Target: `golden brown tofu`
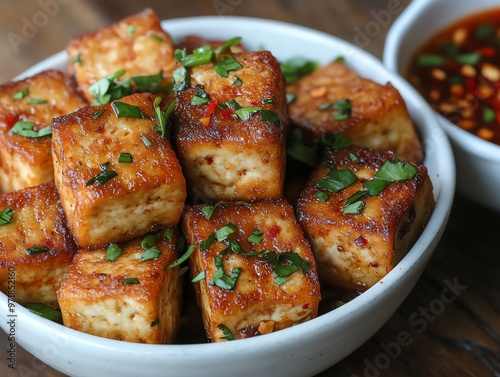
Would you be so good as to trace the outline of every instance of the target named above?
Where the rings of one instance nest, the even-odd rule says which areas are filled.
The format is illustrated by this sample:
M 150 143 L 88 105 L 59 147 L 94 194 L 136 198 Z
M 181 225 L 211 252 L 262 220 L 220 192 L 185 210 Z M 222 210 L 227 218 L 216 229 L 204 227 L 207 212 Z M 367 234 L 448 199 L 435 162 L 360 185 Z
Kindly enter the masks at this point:
M 52 118 L 72 112 L 85 105 L 83 99 L 79 97 L 67 78 L 62 72 L 54 70 L 47 70 L 28 78 L 15 82 L 6 83 L 0 86 L 0 192 L 10 192 L 52 181 L 53 177 L 52 157 L 50 153 L 51 141 L 49 136 L 41 137 L 32 137 L 27 133 L 17 133 L 15 126 L 18 121 L 32 122 L 33 130 L 37 131 L 51 125 Z
M 226 79 L 215 72 L 213 63 L 197 66 L 190 68 L 191 78 L 191 88 L 175 93 L 178 104 L 176 110 L 177 119 L 176 138 L 178 155 L 185 172 L 189 190 L 195 195 L 210 201 L 224 200 L 235 201 L 240 200 L 251 201 L 265 199 L 277 199 L 282 197 L 285 158 L 284 145 L 284 117 L 286 105 L 284 80 L 277 61 L 269 52 L 256 52 L 231 55 L 243 68 L 229 72 Z M 197 105 L 190 104 L 201 88 L 196 85 L 202 85 L 204 90 L 210 97 L 210 102 Z M 240 116 L 248 115 L 248 119 L 244 120 L 238 115 L 230 101 L 234 101 L 241 107 Z M 241 81 L 241 85 L 232 85 L 238 77 Z M 254 108 L 255 112 L 245 114 L 246 109 Z
M 16 301 L 22 304 L 33 302 L 40 302 L 53 307 L 58 308 L 56 291 L 68 269 L 73 256 L 76 251 L 76 247 L 67 226 L 54 182 L 50 182 L 36 187 L 27 188 L 16 192 L 0 195 L 0 290 Z M 10 284 L 8 277 L 15 282 L 15 287 Z M 6 224 L 2 219 L 11 218 Z
M 174 47 L 171 38 L 161 27 L 160 22 L 154 12 L 149 8 L 140 13 L 126 18 L 108 27 L 102 28 L 94 32 L 81 35 L 72 39 L 67 49 L 69 65 L 67 70 L 74 75 L 77 83 L 88 99 L 92 102 L 93 96 L 88 90 L 90 86 L 99 80 L 122 69 L 126 71 L 120 80 L 136 76 L 148 76 L 157 74 L 161 71 L 166 79 L 170 80 L 170 73 L 175 68 Z
M 381 152 L 392 151 L 403 160 L 417 163 L 423 160 L 423 150 L 417 135 L 403 99 L 397 90 L 389 83 L 382 85 L 360 77 L 340 62 L 334 62 L 318 69 L 312 73 L 300 79 L 288 88 L 288 92 L 294 94 L 296 98 L 290 105 L 290 113 L 293 126 L 301 129 L 305 137 L 310 141 L 320 138 L 325 133 L 337 133 L 341 132 L 352 139 L 355 144 L 366 146 Z M 335 103 L 348 99 L 352 110 L 335 109 Z
M 87 333 L 108 338 L 133 342 L 158 344 L 172 342 L 178 327 L 181 302 L 181 280 L 178 267 L 167 269 L 166 267 L 176 259 L 175 243 L 159 234 L 155 240 L 144 249 L 140 243 L 147 238 L 134 240 L 119 246 L 122 252 L 114 261 L 106 259 L 106 249 L 92 251 L 88 250 L 79 250 L 70 268 L 57 293 L 65 326 Z M 143 256 L 152 247 L 156 248 L 156 253 L 148 256 L 158 256 L 153 260 Z M 141 261 L 144 257 L 148 260 Z
M 403 174 L 397 170 L 406 164 L 393 161 L 394 155 L 390 152 L 382 154 L 364 147 L 351 146 L 328 154 L 325 162 L 321 163 L 312 176 L 306 188 L 299 199 L 297 210 L 299 221 L 312 246 L 316 258 L 321 281 L 349 288 L 364 290 L 370 287 L 385 276 L 395 266 L 414 244 L 424 228 L 434 208 L 434 200 L 432 192 L 432 183 L 425 167 L 409 164 L 408 171 L 414 169 L 414 176 Z M 347 200 L 360 191 L 367 181 L 377 184 L 386 184 L 380 181 L 381 176 L 389 182 L 379 194 L 354 200 L 353 205 L 347 209 Z M 399 181 L 391 181 L 380 172 L 402 178 L 411 178 Z M 391 172 L 387 167 L 393 167 L 398 173 Z
M 275 202 L 261 202 L 250 204 L 239 202 L 233 203 L 221 202 L 213 206 L 193 206 L 185 211 L 182 222 L 184 232 L 189 243 L 195 248 L 190 260 L 191 269 L 193 277 L 204 276 L 200 280 L 194 283 L 202 310 L 204 324 L 208 337 L 217 342 L 227 339 L 227 330 L 237 339 L 263 334 L 283 329 L 316 317 L 320 298 L 320 291 L 313 254 L 295 218 L 293 208 L 286 202 L 282 200 Z M 209 209 L 214 209 L 211 215 Z
M 154 97 L 149 94 L 135 94 L 111 103 L 96 107 L 89 106 L 69 115 L 55 119 L 53 123 L 53 151 L 55 179 L 72 233 L 80 246 L 91 248 L 117 241 L 124 241 L 138 237 L 154 229 L 176 225 L 181 216 L 186 196 L 186 187 L 179 163 L 168 139 L 159 133 L 153 105 Z M 131 162 L 119 162 L 122 154 L 131 159 Z

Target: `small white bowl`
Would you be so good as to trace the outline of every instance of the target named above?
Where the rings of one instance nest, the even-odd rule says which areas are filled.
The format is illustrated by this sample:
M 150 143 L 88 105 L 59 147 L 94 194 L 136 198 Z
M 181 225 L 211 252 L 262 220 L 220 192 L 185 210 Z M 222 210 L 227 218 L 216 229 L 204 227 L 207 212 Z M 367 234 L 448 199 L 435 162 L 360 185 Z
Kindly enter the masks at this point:
M 463 18 L 480 11 L 493 8 L 500 9 L 500 3 L 496 0 L 476 0 L 472 1 L 462 0 L 414 0 L 397 19 L 390 29 L 386 40 L 383 57 L 384 64 L 390 69 L 405 77 L 410 59 L 418 48 L 422 46 L 428 39 L 448 25 Z M 450 139 L 455 156 L 457 171 L 457 190 L 471 199 L 486 207 L 500 212 L 500 146 L 484 140 L 464 130 L 438 114 L 438 119 Z
M 455 181 L 454 163 L 450 145 L 444 133 L 438 126 L 432 110 L 412 87 L 398 76 L 385 69 L 379 61 L 367 53 L 344 41 L 326 34 L 298 26 L 267 20 L 233 17 L 201 17 L 163 21 L 162 26 L 175 38 L 191 34 L 200 35 L 209 38 L 225 40 L 235 36 L 241 36 L 245 45 L 252 49 L 259 49 L 263 44 L 281 60 L 301 55 L 325 65 L 340 55 L 344 56 L 348 65 L 361 75 L 381 83 L 389 81 L 401 92 L 426 148 L 425 163 L 434 186 L 436 206 L 428 224 L 412 249 L 390 273 L 366 292 L 339 308 L 310 321 L 275 333 L 237 341 L 208 344 L 188 344 L 158 345 L 138 344 L 102 338 L 70 329 L 37 316 L 19 305 L 15 306 L 16 324 L 16 340 L 25 349 L 53 367 L 71 376 L 118 376 L 122 377 L 155 376 L 189 377 L 196 376 L 312 376 L 341 360 L 372 336 L 390 317 L 412 289 L 426 265 L 444 230 L 453 200 Z M 31 75 L 43 69 L 52 68 L 64 69 L 67 59 L 66 53 L 61 52 L 35 66 L 23 75 Z M 6 296 L 0 292 L 0 325 L 6 332 L 10 330 L 7 319 L 10 314 Z

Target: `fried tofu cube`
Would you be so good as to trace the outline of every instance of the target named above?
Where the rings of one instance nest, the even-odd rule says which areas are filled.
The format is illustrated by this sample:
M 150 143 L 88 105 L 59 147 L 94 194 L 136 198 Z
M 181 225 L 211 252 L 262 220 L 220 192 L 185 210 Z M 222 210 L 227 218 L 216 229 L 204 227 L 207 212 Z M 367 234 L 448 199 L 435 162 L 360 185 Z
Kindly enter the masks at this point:
M 176 93 L 177 105 L 176 109 L 177 121 L 175 135 L 179 159 L 184 169 L 190 193 L 207 201 L 216 201 L 220 200 L 235 201 L 241 200 L 250 201 L 282 198 L 283 191 L 285 155 L 284 148 L 284 130 L 286 106 L 284 80 L 277 61 L 268 51 L 247 53 L 231 54 L 224 59 L 235 59 L 243 68 L 228 72 L 228 77 L 223 77 L 214 71 L 214 63 L 196 66 L 189 69 L 191 77 L 191 87 Z M 210 96 L 209 103 L 191 104 L 193 99 L 201 90 Z M 241 85 L 232 85 L 237 79 L 241 80 Z M 235 108 L 242 107 L 239 112 L 241 118 Z
M 329 153 L 324 161 L 315 171 L 298 201 L 297 214 L 300 224 L 311 244 L 316 257 L 320 280 L 325 283 L 360 290 L 369 288 L 391 271 L 418 239 L 432 213 L 434 206 L 433 187 L 425 167 L 408 163 L 407 170 L 415 169 L 414 176 L 396 173 L 395 178 L 404 179 L 397 181 L 385 180 L 389 182 L 381 192 L 373 196 L 367 195 L 357 200 L 352 196 L 358 194 L 368 180 L 375 184 L 384 184 L 376 174 L 392 174 L 404 167 L 405 163 L 395 161 L 393 152 L 382 154 L 367 148 L 356 146 L 352 146 Z M 352 207 L 345 207 L 352 201 Z M 354 176 L 352 180 L 345 177 Z
M 136 76 L 146 76 L 155 75 L 162 71 L 165 78 L 170 82 L 170 74 L 175 67 L 174 46 L 170 36 L 161 28 L 160 21 L 152 10 L 148 8 L 138 14 L 126 18 L 108 27 L 102 28 L 94 32 L 81 35 L 72 39 L 67 48 L 68 58 L 68 71 L 73 74 L 77 83 L 90 102 L 94 99 L 93 95 L 89 92 L 89 88 L 97 81 L 118 71 L 124 69 L 126 73 L 119 79 L 126 79 Z
M 56 292 L 69 267 L 73 256 L 76 251 L 76 247 L 67 226 L 54 182 L 50 182 L 11 193 L 0 195 L 0 290 L 14 300 L 22 304 L 40 302 L 55 308 L 58 307 Z
M 159 132 L 153 104 L 153 96 L 149 94 L 135 94 L 109 104 L 96 107 L 89 106 L 71 114 L 55 119 L 53 123 L 53 151 L 55 179 L 70 228 L 78 244 L 85 248 L 95 248 L 112 242 L 130 240 L 158 228 L 177 224 L 181 216 L 186 196 L 186 187 L 179 163 L 168 139 Z M 122 154 L 131 159 L 131 162 L 119 162 Z M 136 113 L 128 114 L 129 110 Z
M 320 68 L 298 80 L 288 88 L 289 93 L 294 94 L 296 99 L 290 104 L 290 114 L 293 126 L 301 129 L 303 134 L 310 142 L 315 139 L 319 139 L 324 133 L 337 133 L 341 132 L 353 140 L 355 144 L 366 146 L 381 152 L 392 151 L 402 160 L 418 163 L 423 160 L 423 150 L 415 130 L 404 101 L 397 89 L 389 83 L 382 85 L 370 80 L 360 77 L 341 62 L 334 62 Z M 347 108 L 342 109 L 344 101 L 348 100 Z
M 16 132 L 12 129 L 18 121 L 32 122 L 34 131 L 50 126 L 53 118 L 72 112 L 82 107 L 86 104 L 71 85 L 68 78 L 61 71 L 47 70 L 25 79 L 19 81 L 7 83 L 0 86 L 0 192 L 10 192 L 52 181 L 53 181 L 53 169 L 50 137 L 33 138 Z
M 175 242 L 160 235 L 151 235 L 157 239 L 148 246 L 155 247 L 160 253 L 157 258 L 141 261 L 146 252 L 141 244 L 146 238 L 134 240 L 119 246 L 122 252 L 114 261 L 106 259 L 107 249 L 91 251 L 83 249 L 78 251 L 67 275 L 57 293 L 65 326 L 87 333 L 107 338 L 132 342 L 157 344 L 173 342 L 179 322 L 181 299 L 181 279 L 179 275 L 179 267 L 167 268 L 176 258 Z
M 208 337 L 217 342 L 227 339 L 229 332 L 236 340 L 280 330 L 309 320 L 317 316 L 320 298 L 320 289 L 313 254 L 295 218 L 293 207 L 283 200 L 275 202 L 259 202 L 251 204 L 240 202 L 220 202 L 213 206 L 192 206 L 184 212 L 182 223 L 184 234 L 194 251 L 190 258 L 191 271 L 195 281 L 195 287 L 202 310 L 203 320 Z

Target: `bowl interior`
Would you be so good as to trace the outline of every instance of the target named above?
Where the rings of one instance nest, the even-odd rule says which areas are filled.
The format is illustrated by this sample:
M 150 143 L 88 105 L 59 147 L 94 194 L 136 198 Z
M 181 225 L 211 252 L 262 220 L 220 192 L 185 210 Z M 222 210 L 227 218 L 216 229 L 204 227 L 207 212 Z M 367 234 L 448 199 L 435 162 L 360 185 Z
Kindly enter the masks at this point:
M 211 344 L 181 345 L 146 345 L 115 341 L 81 333 L 47 321 L 19 307 L 19 343 L 32 353 L 55 368 L 72 375 L 103 374 L 126 376 L 142 375 L 146 369 L 149 376 L 191 376 L 197 374 L 202 367 L 206 375 L 233 376 L 236 369 L 241 376 L 249 376 L 261 373 L 294 376 L 313 375 L 333 364 L 354 350 L 380 328 L 407 295 L 417 280 L 441 235 L 450 211 L 455 185 L 454 163 L 449 142 L 439 127 L 432 112 L 415 90 L 400 77 L 387 71 L 377 59 L 348 43 L 326 34 L 301 27 L 273 21 L 234 17 L 199 17 L 164 21 L 162 25 L 175 39 L 192 33 L 214 39 L 226 39 L 239 35 L 250 49 L 270 49 L 280 61 L 296 56 L 304 56 L 324 64 L 341 55 L 345 57 L 347 64 L 363 76 L 381 83 L 391 82 L 401 93 L 406 102 L 424 145 L 426 153 L 425 163 L 434 186 L 436 207 L 428 225 L 415 245 L 394 270 L 372 288 L 347 304 L 314 320 L 279 332 L 240 341 Z M 62 52 L 42 62 L 21 75 L 28 76 L 47 68 L 65 69 L 67 55 Z M 55 339 L 65 339 L 56 357 L 45 354 L 42 345 L 54 343 Z M 7 298 L 0 293 L 0 312 L 7 313 Z M 2 322 L 1 326 L 7 331 L 6 324 Z

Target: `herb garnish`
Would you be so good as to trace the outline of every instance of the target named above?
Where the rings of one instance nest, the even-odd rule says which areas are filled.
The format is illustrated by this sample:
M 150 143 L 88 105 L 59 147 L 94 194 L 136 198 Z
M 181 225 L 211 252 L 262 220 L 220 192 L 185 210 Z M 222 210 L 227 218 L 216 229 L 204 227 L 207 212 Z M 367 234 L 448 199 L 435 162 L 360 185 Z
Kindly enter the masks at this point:
M 157 236 L 151 234 L 147 236 L 141 241 L 141 246 L 144 251 L 141 257 L 140 261 L 143 262 L 150 260 L 156 259 L 161 255 L 161 251 L 156 247 L 157 241 Z
M 241 41 L 241 37 L 234 37 L 225 42 L 214 50 L 215 56 L 217 57 L 221 54 L 225 52 L 231 48 L 232 46 L 237 44 Z
M 140 138 L 143 142 L 146 147 L 148 147 L 152 146 L 152 141 L 145 135 L 141 135 Z
M 106 251 L 105 259 L 112 262 L 116 260 L 122 253 L 124 251 L 115 243 L 113 243 L 109 245 Z
M 259 229 L 255 228 L 254 230 L 253 228 L 252 234 L 247 238 L 249 242 L 255 243 L 259 243 L 262 242 L 263 236 L 263 234 Z
M 216 206 L 212 205 L 207 205 L 200 209 L 206 219 L 209 220 L 210 220 L 214 213 Z
M 227 326 L 223 325 L 224 324 L 219 324 L 217 327 L 223 332 L 224 336 L 219 339 L 224 339 L 230 341 L 236 340 L 235 339 L 232 333 Z
M 57 321 L 61 320 L 62 316 L 61 312 L 50 307 L 43 303 L 29 303 L 24 306 L 29 310 L 29 311 L 38 315 L 46 319 L 53 321 Z
M 209 283 L 210 285 L 214 285 L 222 289 L 227 290 L 233 290 L 236 284 L 238 278 L 242 270 L 241 268 L 232 268 L 230 275 L 226 274 L 223 267 L 223 259 L 220 257 L 214 257 L 214 263 L 217 268 L 212 278 Z
M 30 104 L 46 104 L 47 102 L 48 101 L 44 99 L 30 98 L 29 101 Z
M 50 250 L 48 247 L 44 246 L 36 246 L 28 248 L 26 251 L 25 251 L 27 255 L 33 255 L 49 252 Z
M 133 162 L 133 158 L 131 154 L 126 152 L 121 152 L 123 153 L 120 153 L 118 160 L 119 163 L 131 163 Z
M 395 157 L 393 161 L 387 161 L 379 168 L 374 177 L 374 178 L 365 182 L 362 189 L 347 199 L 344 207 L 343 214 L 360 214 L 365 204 L 362 199 L 367 196 L 376 196 L 386 188 L 390 183 L 408 180 L 413 178 L 417 173 L 416 168 L 412 165 L 401 161 Z
M 16 212 L 9 207 L 6 208 L 0 212 L 0 225 L 6 225 L 11 223 L 13 214 Z
M 300 129 L 292 129 L 288 134 L 286 142 L 286 151 L 287 155 L 296 160 L 301 162 L 310 167 L 316 167 L 318 160 L 318 154 L 319 150 L 317 142 L 310 147 L 304 144 L 303 137 L 302 133 Z
M 191 245 L 188 249 L 185 254 L 180 257 L 180 258 L 168 265 L 166 269 L 170 269 L 180 265 L 181 264 L 189 258 L 195 249 L 195 245 Z M 178 238 L 181 239 L 183 238 Z
M 106 112 L 107 109 L 102 109 L 97 111 L 92 115 L 94 116 L 92 116 L 94 120 L 98 119 L 104 112 Z
M 210 96 L 209 94 L 205 92 L 204 87 L 203 85 L 197 85 L 196 88 L 197 88 L 197 92 L 196 93 L 193 97 L 190 104 L 193 105 L 198 105 L 208 103 L 210 100 Z
M 205 251 L 209 249 L 211 247 L 215 240 L 215 233 L 211 233 L 205 240 L 200 243 L 200 249 L 201 251 Z
M 345 169 L 330 171 L 325 177 L 321 179 L 314 179 L 314 181 L 317 185 L 319 187 L 335 193 L 340 191 L 348 187 L 358 181 L 357 177 L 353 174 L 351 170 L 344 168 Z
M 200 281 L 204 279 L 206 276 L 205 271 L 201 271 L 200 273 L 191 280 L 191 282 L 195 283 Z
M 29 121 L 18 121 L 11 129 L 9 132 L 10 135 L 17 134 L 24 137 L 36 139 L 52 135 L 52 131 L 51 126 L 49 126 L 39 129 L 38 131 L 33 129 L 35 124 Z
M 126 278 L 118 280 L 120 282 L 118 283 L 131 285 L 134 284 L 139 284 L 139 280 L 137 278 L 131 277 L 133 278 Z
M 87 181 L 86 185 L 87 187 L 92 185 L 97 182 L 98 183 L 102 185 L 106 183 L 110 180 L 118 175 L 115 171 L 109 170 L 107 170 L 108 166 L 109 166 L 109 162 L 107 162 L 99 166 L 101 167 L 100 168 L 101 172 L 93 178 L 88 181 Z
M 310 61 L 302 57 L 296 57 L 288 60 L 280 64 L 281 69 L 284 76 L 288 84 L 296 81 L 300 78 L 314 71 L 319 65 L 319 63 L 315 61 Z
M 20 90 L 12 95 L 12 98 L 16 100 L 18 100 L 22 99 L 28 95 L 29 93 L 29 89 L 30 88 L 26 87 Z
M 333 120 L 344 120 L 348 118 L 351 114 L 352 110 L 352 105 L 349 99 L 343 99 L 330 103 L 325 103 L 318 106 L 318 110 L 324 110 L 332 108 L 336 111 L 332 114 Z
M 217 61 L 215 64 L 215 72 L 220 76 L 226 78 L 228 77 L 230 71 L 235 71 L 240 69 L 244 67 L 233 57 L 231 56 L 225 56 L 222 61 Z
M 118 118 L 122 117 L 139 118 L 144 118 L 144 115 L 139 107 L 129 104 L 117 101 L 113 101 L 111 105 L 115 113 Z
M 236 225 L 232 224 L 233 223 L 228 223 L 228 224 L 217 230 L 216 230 L 215 234 L 218 242 L 221 242 L 227 239 L 231 234 L 235 233 L 236 229 Z

